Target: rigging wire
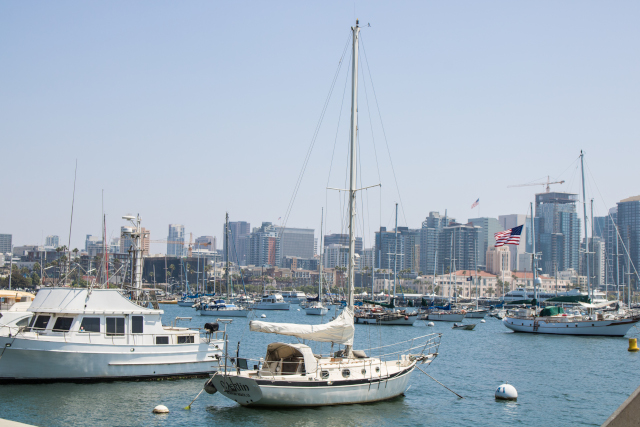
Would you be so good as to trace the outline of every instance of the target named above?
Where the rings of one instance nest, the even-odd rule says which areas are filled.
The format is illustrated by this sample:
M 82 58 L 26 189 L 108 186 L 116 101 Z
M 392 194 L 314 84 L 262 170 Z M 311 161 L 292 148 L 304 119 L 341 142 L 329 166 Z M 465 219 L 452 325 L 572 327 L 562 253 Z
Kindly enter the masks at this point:
M 289 203 L 285 214 L 283 224 L 279 232 L 280 236 L 282 235 L 292 211 L 294 203 L 302 182 L 303 177 L 307 167 L 313 149 L 317 140 L 318 135 L 330 100 L 346 53 L 351 37 L 351 33 L 349 33 L 337 68 L 331 83 L 329 91 L 323 105 L 320 116 L 311 140 L 297 180 Z
M 361 36 L 363 54 L 369 76 L 369 81 L 370 81 L 378 113 L 383 134 L 391 167 L 398 196 L 402 209 L 402 213 L 406 224 L 408 224 L 400 191 L 391 155 L 385 128 L 383 123 L 374 83 L 372 78 L 365 47 L 364 40 Z

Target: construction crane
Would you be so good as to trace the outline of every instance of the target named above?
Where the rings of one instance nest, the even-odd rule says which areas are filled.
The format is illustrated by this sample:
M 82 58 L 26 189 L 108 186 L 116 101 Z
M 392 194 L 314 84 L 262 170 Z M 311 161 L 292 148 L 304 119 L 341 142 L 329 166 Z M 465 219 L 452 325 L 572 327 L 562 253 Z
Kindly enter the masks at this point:
M 550 185 L 555 184 L 562 184 L 566 182 L 563 180 L 559 181 L 551 182 L 549 176 L 547 176 L 547 180 L 546 182 L 538 183 L 532 183 L 516 185 L 511 185 L 506 188 L 520 187 L 529 186 L 534 186 L 541 185 L 546 187 L 546 192 L 549 193 L 550 191 Z
M 157 240 L 150 240 L 150 243 L 162 243 L 175 244 L 183 246 L 187 243 L 183 241 L 179 241 Z M 192 249 L 193 245 L 192 238 L 192 233 L 190 233 L 190 237 L 188 245 L 188 252 L 187 256 L 192 258 Z M 199 243 L 195 244 L 199 247 L 208 246 L 210 246 L 210 242 L 206 242 L 204 243 Z

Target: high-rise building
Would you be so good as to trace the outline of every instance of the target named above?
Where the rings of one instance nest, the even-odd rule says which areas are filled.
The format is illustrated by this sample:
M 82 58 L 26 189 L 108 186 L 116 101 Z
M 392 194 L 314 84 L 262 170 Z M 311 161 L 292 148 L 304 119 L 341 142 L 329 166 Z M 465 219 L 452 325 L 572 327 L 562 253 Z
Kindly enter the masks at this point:
M 144 257 L 149 256 L 150 250 L 150 231 L 143 227 L 141 227 L 142 234 L 141 238 L 141 242 L 142 254 Z
M 589 249 L 588 253 L 589 257 L 589 274 L 591 277 L 591 284 L 595 286 L 600 286 L 605 284 L 605 241 L 600 237 L 588 238 L 589 242 Z M 584 240 L 580 246 L 581 250 L 580 263 L 580 276 L 587 276 L 586 267 L 586 256 L 584 252 Z
M 349 247 L 349 234 L 331 234 L 329 235 L 325 235 L 323 244 L 326 246 L 333 244 L 343 245 Z M 355 237 L 355 251 L 357 254 L 361 254 L 363 249 L 363 241 L 362 237 Z
M 495 240 L 494 235 L 498 232 L 503 231 L 504 229 L 499 220 L 495 218 L 481 217 L 483 218 L 473 218 L 467 221 L 475 226 L 480 227 L 478 237 L 478 268 L 484 269 L 489 266 L 486 261 L 486 255 L 488 248 L 495 245 Z
M 414 230 L 407 227 L 398 227 L 397 240 L 395 230 L 387 231 L 385 226 L 375 233 L 375 263 L 377 268 L 388 269 L 392 271 L 408 270 L 412 272 L 420 272 L 420 230 Z
M 59 236 L 53 235 L 48 235 L 50 236 L 46 236 L 45 246 L 48 247 L 57 248 L 59 245 Z
M 365 248 L 363 251 L 360 264 L 360 268 L 363 269 L 367 267 L 373 271 L 375 259 L 375 247 L 371 247 L 373 248 Z
M 12 235 L 10 234 L 0 234 L 0 253 L 4 253 L 4 254 L 13 252 L 12 251 Z
M 229 245 L 230 243 L 229 253 L 230 261 L 239 265 L 247 265 L 249 262 L 250 238 L 249 238 L 251 231 L 249 223 L 244 221 L 229 221 Z M 226 250 L 225 225 L 223 224 L 222 244 L 223 248 L 223 260 L 226 260 Z
M 619 262 L 620 266 L 620 281 L 626 285 L 632 285 L 632 290 L 636 290 L 638 286 L 637 277 L 635 273 L 640 267 L 640 196 L 637 196 L 624 199 L 617 203 L 617 223 L 620 237 L 619 252 L 622 255 Z
M 528 231 L 530 224 L 531 217 L 526 215 L 518 214 L 512 214 L 508 215 L 502 215 L 497 218 L 503 230 L 511 229 L 520 225 L 524 225 L 521 235 L 520 244 L 518 245 L 507 245 L 511 253 L 510 259 L 511 264 L 510 271 L 524 271 L 524 266 L 521 266 L 519 261 L 526 252 L 527 242 L 530 238 Z M 492 240 L 495 236 L 491 236 Z
M 313 258 L 314 254 L 314 229 L 294 228 L 286 228 L 278 227 L 281 247 L 280 256 L 283 258 L 288 256 L 292 256 L 300 258 L 309 259 Z M 282 265 L 281 259 L 280 261 L 279 259 L 278 266 Z
M 445 274 L 449 271 L 465 270 L 470 271 L 474 271 L 477 264 L 477 256 L 480 227 L 475 226 L 471 223 L 465 224 L 451 222 L 445 226 L 439 239 L 438 250 L 438 263 L 437 274 Z
M 98 236 L 86 235 L 85 244 L 85 250 L 90 257 L 95 257 L 95 256 L 104 252 L 103 242 L 101 237 Z
M 199 250 L 216 251 L 216 236 L 201 236 L 196 238 L 193 247 L 195 249 Z
M 167 255 L 180 257 L 184 256 L 185 248 L 184 243 L 185 239 L 184 226 L 179 224 L 169 224 L 168 230 L 167 245 Z
M 249 244 L 248 264 L 258 266 L 269 266 L 274 267 L 278 265 L 281 259 L 281 246 L 278 228 L 270 222 L 263 222 L 261 227 L 255 227 L 250 235 Z
M 438 241 L 443 229 L 447 222 L 451 221 L 455 221 L 455 219 L 440 215 L 439 212 L 430 212 L 428 217 L 422 223 L 422 227 L 419 232 L 420 244 L 420 270 L 425 274 L 429 274 L 433 275 L 435 271 L 437 259 Z
M 605 246 L 605 284 L 618 285 L 619 271 L 617 268 L 616 260 L 620 261 L 622 259 L 617 255 L 623 253 L 623 248 L 620 244 L 620 240 L 616 238 L 617 234 L 616 228 L 617 224 L 617 213 L 618 209 L 617 206 L 610 209 L 608 216 L 602 217 L 603 220 L 596 222 L 594 217 L 594 224 L 603 223 L 602 228 L 602 236 Z M 616 240 L 618 242 L 618 246 L 616 249 Z M 599 231 L 596 227 L 596 233 Z M 615 253 L 617 249 L 619 253 Z
M 323 259 L 324 268 L 348 268 L 349 258 L 349 250 L 348 246 L 337 244 L 331 244 L 325 246 L 324 254 Z
M 506 275 L 506 278 L 510 276 L 509 272 L 512 271 L 511 266 L 511 252 L 508 244 L 500 247 L 490 246 L 486 252 L 486 271 L 492 274 L 499 275 Z
M 542 254 L 538 264 L 543 273 L 553 275 L 555 271 L 562 271 L 570 269 L 578 271 L 579 267 L 580 227 L 581 222 L 576 211 L 577 194 L 557 192 L 535 194 L 535 229 L 536 251 Z

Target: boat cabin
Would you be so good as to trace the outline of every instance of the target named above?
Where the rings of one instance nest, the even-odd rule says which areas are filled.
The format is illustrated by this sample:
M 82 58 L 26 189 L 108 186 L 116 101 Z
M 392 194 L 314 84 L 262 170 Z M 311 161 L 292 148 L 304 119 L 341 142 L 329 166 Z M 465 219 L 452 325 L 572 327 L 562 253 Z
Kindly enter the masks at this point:
M 260 376 L 281 375 L 298 375 L 315 374 L 318 366 L 317 360 L 309 346 L 302 344 L 288 344 L 277 342 L 268 345 L 265 360 L 260 371 Z

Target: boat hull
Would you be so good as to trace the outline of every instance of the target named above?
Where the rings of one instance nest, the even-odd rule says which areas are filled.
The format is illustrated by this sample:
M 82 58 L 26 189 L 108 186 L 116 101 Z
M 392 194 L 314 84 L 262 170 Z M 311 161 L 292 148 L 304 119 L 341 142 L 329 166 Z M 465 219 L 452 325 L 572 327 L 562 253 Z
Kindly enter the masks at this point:
M 242 382 L 249 382 L 247 390 L 259 387 L 261 393 L 254 393 L 260 398 L 251 402 L 241 396 L 235 390 L 228 388 L 229 384 L 234 382 L 234 376 L 214 375 L 212 381 L 218 391 L 222 394 L 244 406 L 257 407 L 305 407 L 368 403 L 390 399 L 401 395 L 407 390 L 411 373 L 415 369 L 415 363 L 392 377 L 377 379 L 367 379 L 348 381 L 272 381 L 267 379 L 257 380 L 242 377 Z
M 254 306 L 253 309 L 260 310 L 290 310 L 290 304 L 285 302 L 283 303 L 259 303 Z
M 0 347 L 4 350 L 0 358 L 0 382 L 32 382 L 120 380 L 145 378 L 202 376 L 218 369 L 218 359 L 222 354 L 223 340 L 211 341 L 211 345 L 207 343 L 168 345 L 107 345 L 57 342 L 16 338 L 0 337 Z
M 465 314 L 465 318 L 481 318 L 479 319 L 485 318 L 488 313 L 488 311 L 484 311 L 480 310 L 481 311 L 470 311 Z
M 550 322 L 540 319 L 525 319 L 510 317 L 505 317 L 502 321 L 505 327 L 517 332 L 544 334 L 569 335 L 592 336 L 603 336 L 622 337 L 639 321 L 634 319 L 590 321 L 554 321 Z
M 310 307 L 305 309 L 305 313 L 308 315 L 319 315 L 321 316 L 327 314 L 329 310 L 327 307 Z
M 179 301 L 178 300 L 177 305 L 184 307 L 192 307 L 195 303 L 196 302 L 190 301 Z
M 221 318 L 230 317 L 248 317 L 250 310 L 197 310 L 201 316 L 212 316 Z
M 429 313 L 426 320 L 433 321 L 458 322 L 462 322 L 465 315 L 461 313 Z

